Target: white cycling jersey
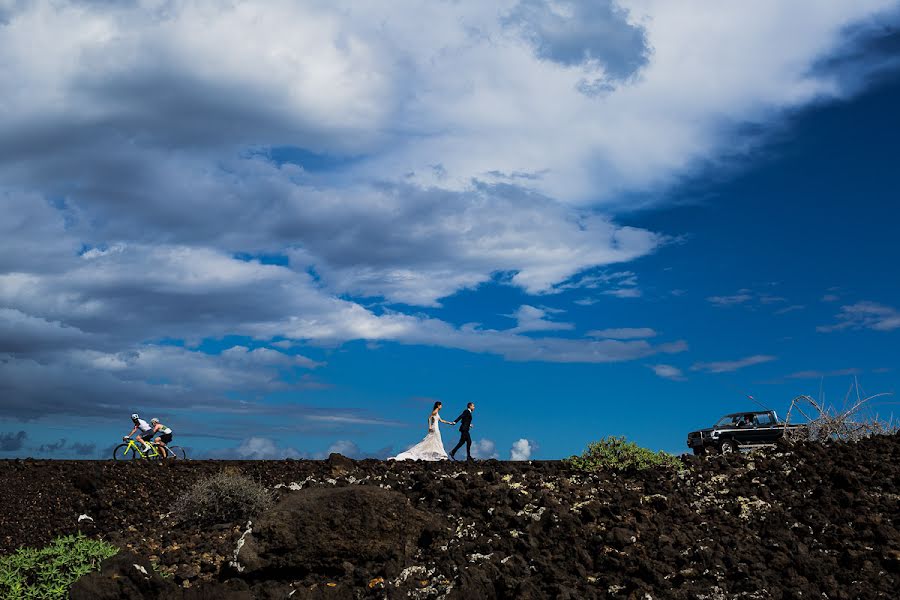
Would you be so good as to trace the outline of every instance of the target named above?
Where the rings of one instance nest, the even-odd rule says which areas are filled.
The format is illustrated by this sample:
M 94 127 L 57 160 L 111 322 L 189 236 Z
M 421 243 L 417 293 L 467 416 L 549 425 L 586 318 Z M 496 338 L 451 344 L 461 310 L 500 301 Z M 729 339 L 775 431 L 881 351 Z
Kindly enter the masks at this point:
M 150 431 L 151 431 L 152 427 L 147 422 L 142 419 L 138 419 L 137 426 L 137 427 L 142 433 L 146 433 Z

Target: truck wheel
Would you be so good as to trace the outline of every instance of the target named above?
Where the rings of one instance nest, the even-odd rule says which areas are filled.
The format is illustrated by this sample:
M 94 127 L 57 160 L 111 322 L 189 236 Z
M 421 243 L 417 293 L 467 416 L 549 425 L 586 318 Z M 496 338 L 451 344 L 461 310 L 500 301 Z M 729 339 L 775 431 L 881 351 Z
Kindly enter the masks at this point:
M 737 444 L 732 441 L 726 441 L 722 443 L 720 450 L 721 454 L 725 455 L 733 453 L 738 451 Z

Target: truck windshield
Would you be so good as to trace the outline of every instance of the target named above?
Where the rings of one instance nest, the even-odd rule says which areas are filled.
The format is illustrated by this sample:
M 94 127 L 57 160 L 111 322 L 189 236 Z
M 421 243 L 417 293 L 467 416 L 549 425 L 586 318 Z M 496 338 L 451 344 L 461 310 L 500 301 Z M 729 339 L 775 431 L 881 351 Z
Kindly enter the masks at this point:
M 714 426 L 719 427 L 739 426 L 743 421 L 743 415 L 737 416 L 730 416 L 722 417 Z

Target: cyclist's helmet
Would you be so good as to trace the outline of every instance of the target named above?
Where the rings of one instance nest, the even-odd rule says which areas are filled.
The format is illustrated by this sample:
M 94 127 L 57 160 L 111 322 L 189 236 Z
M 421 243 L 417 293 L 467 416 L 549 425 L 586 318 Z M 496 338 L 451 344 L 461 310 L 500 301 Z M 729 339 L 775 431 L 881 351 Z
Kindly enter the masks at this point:
M 131 419 L 133 420 L 137 420 L 139 419 L 139 415 L 136 413 L 135 413 L 131 415 Z
M 150 422 L 153 426 L 154 425 L 158 423 L 159 423 L 159 419 L 154 417 L 154 419 L 153 417 Z

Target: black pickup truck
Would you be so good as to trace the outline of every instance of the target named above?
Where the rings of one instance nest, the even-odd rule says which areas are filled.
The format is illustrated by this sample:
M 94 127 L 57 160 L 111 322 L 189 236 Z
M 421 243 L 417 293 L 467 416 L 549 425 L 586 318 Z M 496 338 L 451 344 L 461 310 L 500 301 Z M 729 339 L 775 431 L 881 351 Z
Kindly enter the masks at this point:
M 712 427 L 689 432 L 686 445 L 697 455 L 713 452 L 729 453 L 737 451 L 741 448 L 774 444 L 777 440 L 784 436 L 786 430 L 793 429 L 802 425 L 787 425 L 779 421 L 775 411 L 749 411 L 729 414 L 722 417 Z

